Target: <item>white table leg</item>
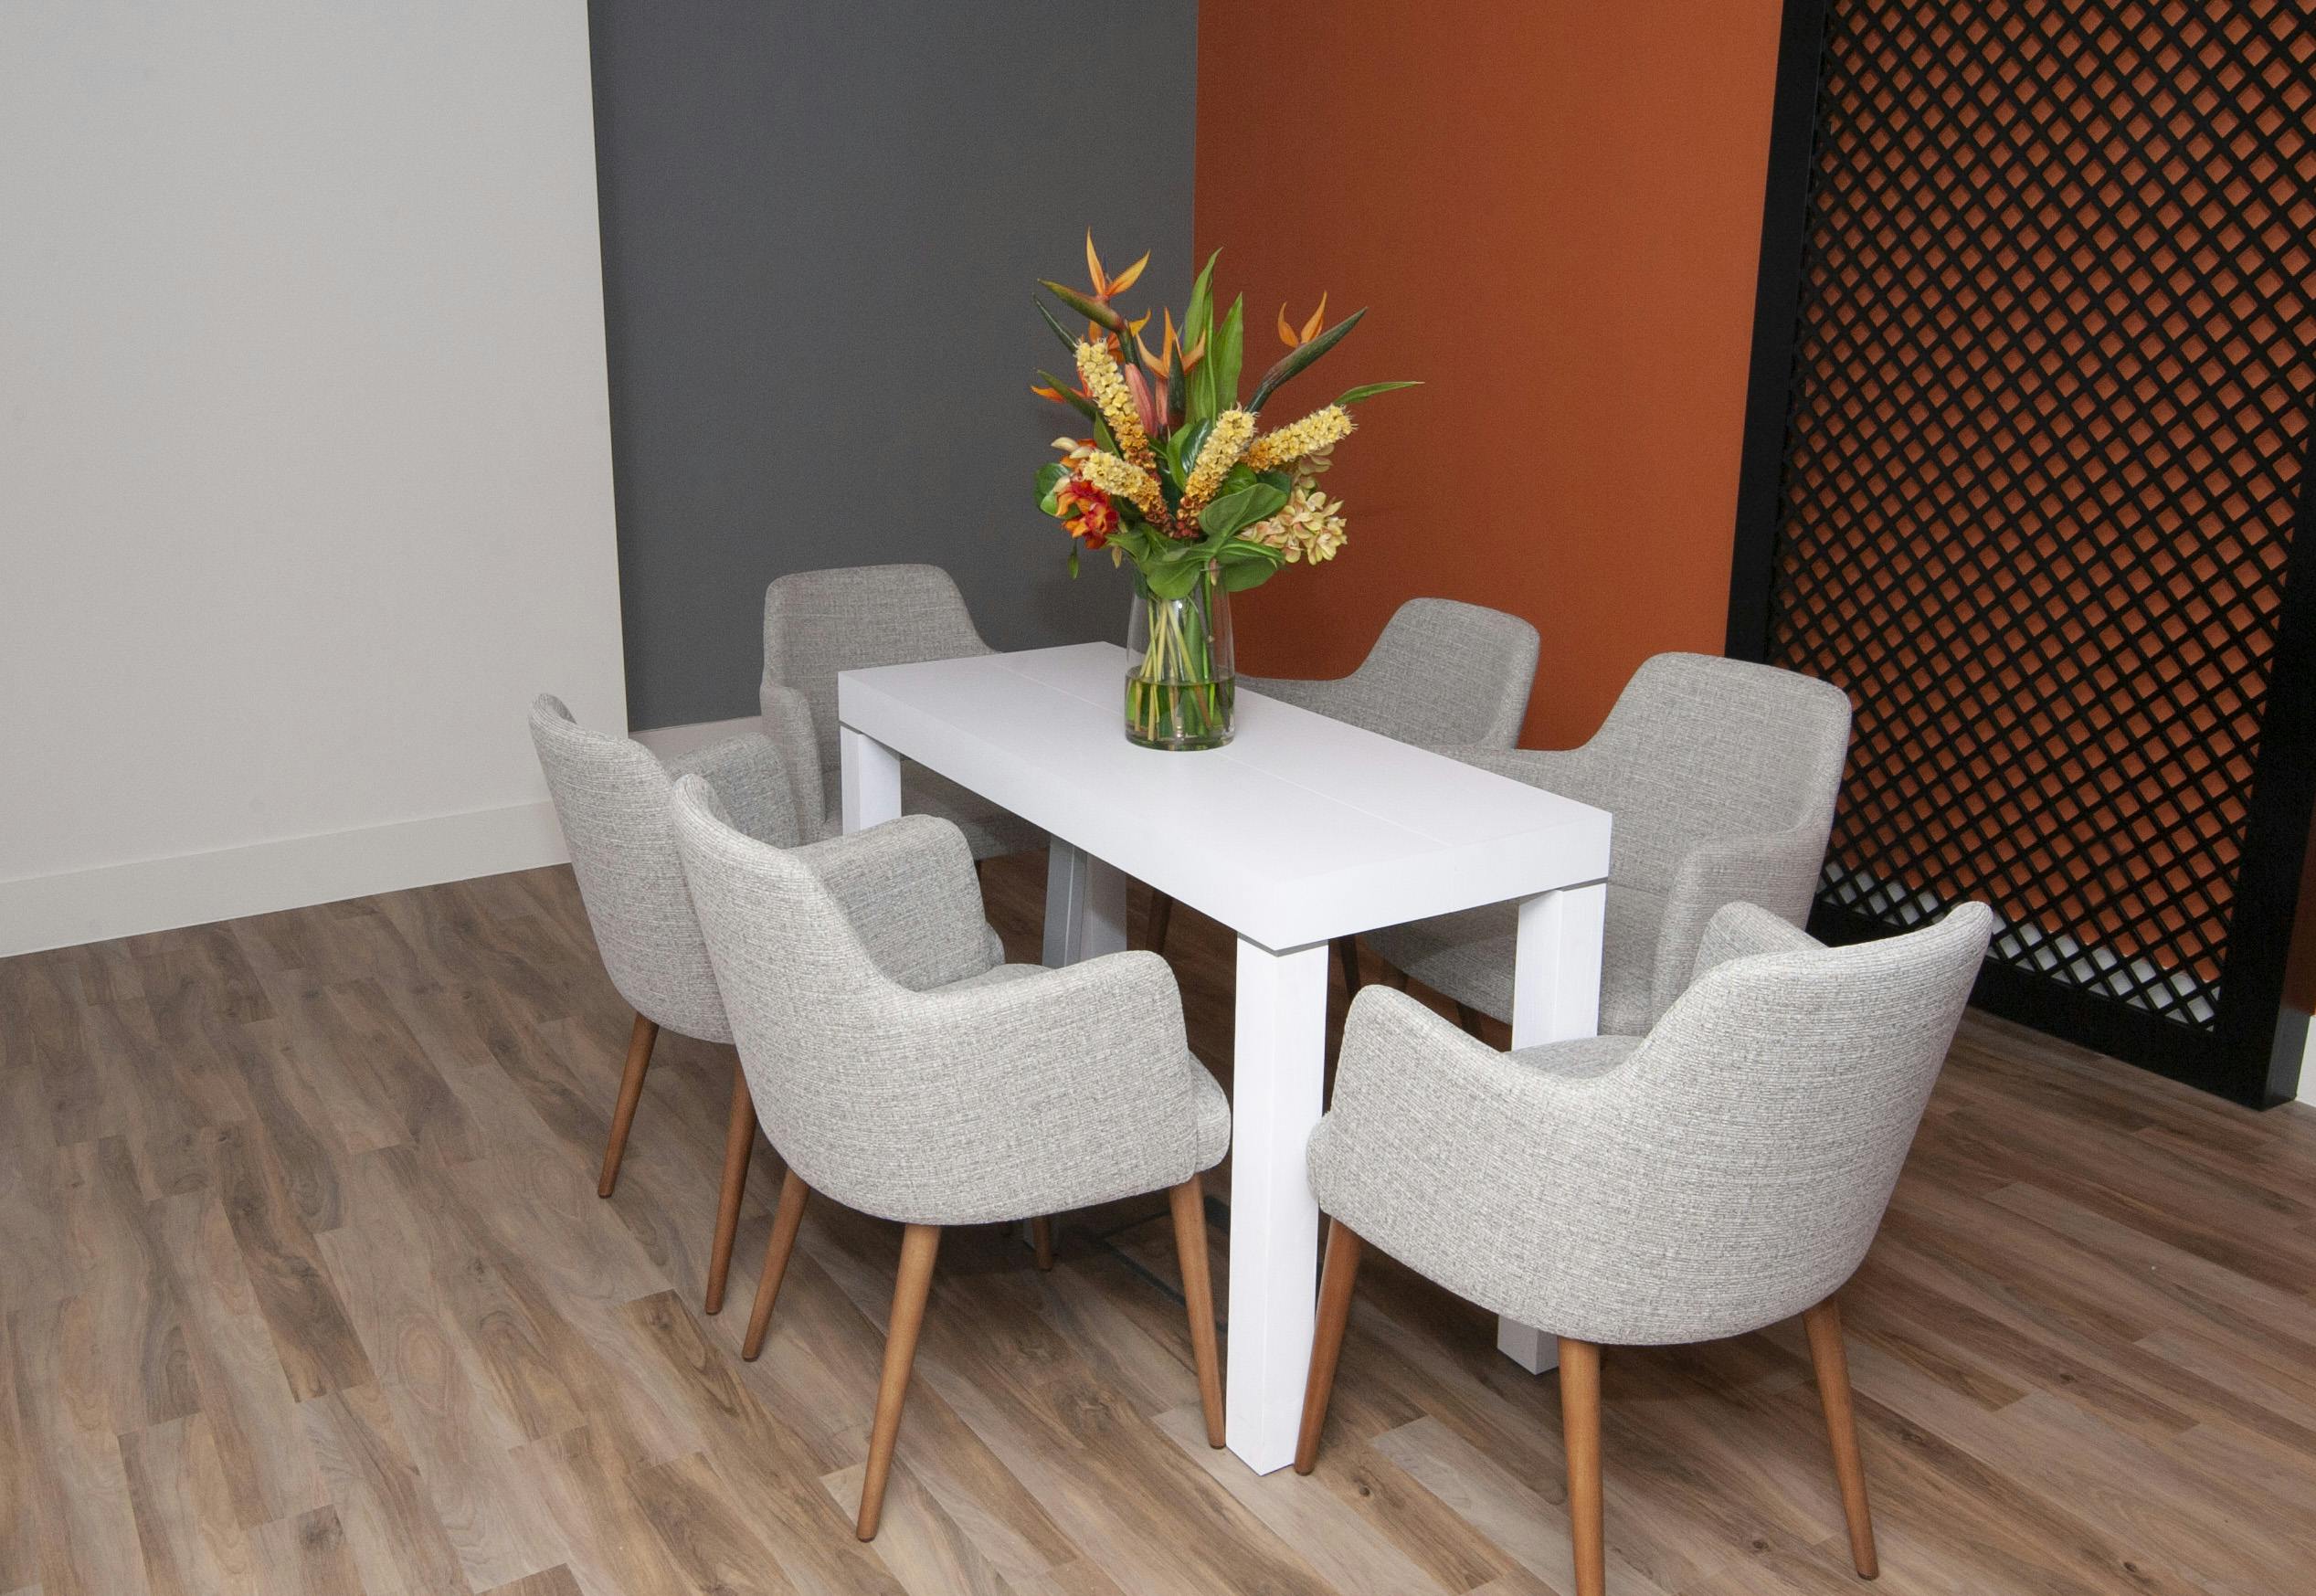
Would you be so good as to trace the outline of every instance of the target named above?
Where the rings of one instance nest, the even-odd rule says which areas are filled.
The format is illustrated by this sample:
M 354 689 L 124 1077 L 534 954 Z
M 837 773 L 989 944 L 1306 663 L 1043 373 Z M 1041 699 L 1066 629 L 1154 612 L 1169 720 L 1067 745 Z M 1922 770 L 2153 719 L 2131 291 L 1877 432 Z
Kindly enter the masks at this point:
M 1050 840 L 1042 962 L 1053 968 L 1126 949 L 1127 943 L 1127 878 L 1123 872 L 1055 836 Z
M 1278 955 L 1243 938 L 1238 943 L 1225 1433 L 1230 1449 L 1258 1474 L 1278 1470 L 1292 1462 L 1315 1326 L 1318 1211 L 1306 1178 L 1306 1144 L 1321 1114 L 1328 947 L 1323 943 Z
M 1515 1049 L 1597 1035 L 1605 891 L 1603 883 L 1543 893 L 1523 901 L 1519 907 L 1511 1043 Z M 1558 1343 L 1536 1328 L 1499 1316 L 1497 1349 L 1532 1374 L 1557 1367 Z
M 901 757 L 895 751 L 848 725 L 841 727 L 841 830 L 849 834 L 901 816 Z

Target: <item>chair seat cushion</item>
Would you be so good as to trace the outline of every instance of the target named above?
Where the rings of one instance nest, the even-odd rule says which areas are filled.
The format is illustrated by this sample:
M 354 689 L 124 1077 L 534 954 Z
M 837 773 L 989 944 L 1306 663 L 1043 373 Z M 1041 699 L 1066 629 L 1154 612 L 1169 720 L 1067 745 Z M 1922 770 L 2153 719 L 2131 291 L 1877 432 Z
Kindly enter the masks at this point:
M 903 813 L 929 815 L 954 822 L 963 833 L 975 861 L 978 861 L 1045 847 L 1046 833 L 973 792 L 913 761 L 904 761 L 902 805 Z M 826 778 L 823 836 L 841 833 L 841 773 L 833 772 Z
M 1448 998 L 1508 1024 L 1512 1018 L 1518 920 L 1518 904 L 1507 903 L 1367 933 L 1364 940 L 1378 956 Z M 1599 1031 L 1607 1035 L 1640 1035 L 1653 1021 L 1655 968 L 1663 899 L 1653 892 L 1611 883 L 1607 890 Z

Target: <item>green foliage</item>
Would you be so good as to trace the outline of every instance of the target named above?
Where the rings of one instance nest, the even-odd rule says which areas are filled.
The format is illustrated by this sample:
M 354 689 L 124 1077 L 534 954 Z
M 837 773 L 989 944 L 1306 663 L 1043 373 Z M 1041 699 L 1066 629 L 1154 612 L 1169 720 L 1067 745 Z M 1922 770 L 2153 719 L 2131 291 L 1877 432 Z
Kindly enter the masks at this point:
M 1040 285 L 1066 305 L 1110 333 L 1124 333 L 1125 319 L 1114 309 L 1067 286 L 1049 280 L 1041 280 Z
M 1200 514 L 1200 525 L 1205 540 L 1225 540 L 1242 529 L 1277 513 L 1287 502 L 1288 491 L 1259 480 L 1244 487 L 1218 495 Z
M 1329 351 L 1347 335 L 1367 312 L 1363 307 L 1340 322 L 1288 353 L 1263 378 L 1247 407 L 1257 413 L 1275 391 Z
M 1045 322 L 1066 348 L 1073 352 L 1078 340 L 1069 330 L 1065 329 L 1044 302 L 1033 299 L 1033 303 Z
M 1235 406 L 1243 360 L 1243 296 L 1236 298 L 1222 321 L 1203 365 L 1211 369 L 1215 396 L 1215 413 Z
M 1334 402 L 1338 406 L 1347 407 L 1380 394 L 1423 385 L 1419 381 L 1393 381 L 1359 386 L 1348 390 Z
M 1036 374 L 1042 382 L 1062 396 L 1063 401 L 1077 411 L 1087 419 L 1099 422 L 1098 408 L 1090 398 L 1073 390 L 1071 386 L 1041 368 Z

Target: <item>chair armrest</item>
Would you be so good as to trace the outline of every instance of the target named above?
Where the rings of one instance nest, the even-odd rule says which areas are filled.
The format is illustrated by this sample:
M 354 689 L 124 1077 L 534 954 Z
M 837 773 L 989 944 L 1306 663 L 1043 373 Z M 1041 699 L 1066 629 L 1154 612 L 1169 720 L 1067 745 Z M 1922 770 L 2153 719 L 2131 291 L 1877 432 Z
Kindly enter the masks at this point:
M 1602 757 L 1588 745 L 1567 750 L 1507 749 L 1466 745 L 1437 750 L 1459 761 L 1594 807 L 1611 809 Z
M 1761 954 L 1820 949 L 1824 946 L 1803 929 L 1754 904 L 1740 901 L 1728 904 L 1714 914 L 1703 933 L 1688 978 L 1691 985 L 1711 969 L 1729 960 Z
M 1332 1108 L 1312 1138 L 1308 1163 L 1321 1209 L 1450 1289 L 1502 1313 L 1529 1312 L 1534 1274 L 1552 1266 L 1539 1231 L 1552 1216 L 1588 1205 L 1581 1187 L 1587 1127 L 1620 1114 L 1632 1072 L 1624 1068 L 1643 1039 L 1617 1037 L 1586 1039 L 1504 1053 L 1475 1039 L 1403 993 L 1370 987 L 1359 993 L 1347 1020 Z
M 888 1057 L 906 1063 L 883 1069 L 861 1111 L 883 1119 L 888 1139 L 922 1149 L 922 1156 L 883 1174 L 886 1201 L 895 1218 L 939 1208 L 959 1223 L 958 1209 L 992 1220 L 1099 1202 L 1179 1183 L 1200 1168 L 1199 1094 L 1220 1095 L 1187 1047 L 1179 990 L 1171 968 L 1156 954 L 1128 951 L 1000 982 L 895 995 L 883 1040 Z
M 915 990 L 937 987 L 983 973 L 992 967 L 990 938 L 968 847 L 955 825 L 933 816 L 904 816 L 860 832 L 824 840 L 795 850 L 840 904 L 879 971 L 899 986 Z
M 697 773 L 711 786 L 731 825 L 755 840 L 783 848 L 794 847 L 805 838 L 797 814 L 788 774 L 775 745 L 760 734 L 742 734 L 665 761 L 671 780 Z
M 1718 839 L 1695 845 L 1683 855 L 1666 895 L 1661 921 L 1652 993 L 1652 1018 L 1662 1014 L 1697 972 L 1698 954 L 1708 925 L 1726 904 L 1740 902 L 1754 904 L 1794 926 L 1807 920 L 1826 845 L 1823 830 L 1807 825 L 1780 832 Z
M 773 743 L 788 772 L 801 834 L 807 839 L 818 839 L 826 829 L 825 779 L 809 701 L 799 689 L 768 681 L 760 685 L 760 707 L 765 735 Z

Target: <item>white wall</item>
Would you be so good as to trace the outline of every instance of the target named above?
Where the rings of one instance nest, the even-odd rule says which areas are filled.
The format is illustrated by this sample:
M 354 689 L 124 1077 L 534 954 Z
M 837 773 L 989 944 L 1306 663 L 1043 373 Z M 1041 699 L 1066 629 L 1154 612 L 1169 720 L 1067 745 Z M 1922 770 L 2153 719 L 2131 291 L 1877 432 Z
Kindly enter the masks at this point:
M 560 848 L 523 724 L 533 693 L 555 690 L 587 724 L 624 727 L 586 13 L 583 0 L 10 0 L 0 7 L 0 954 L 549 861 Z

